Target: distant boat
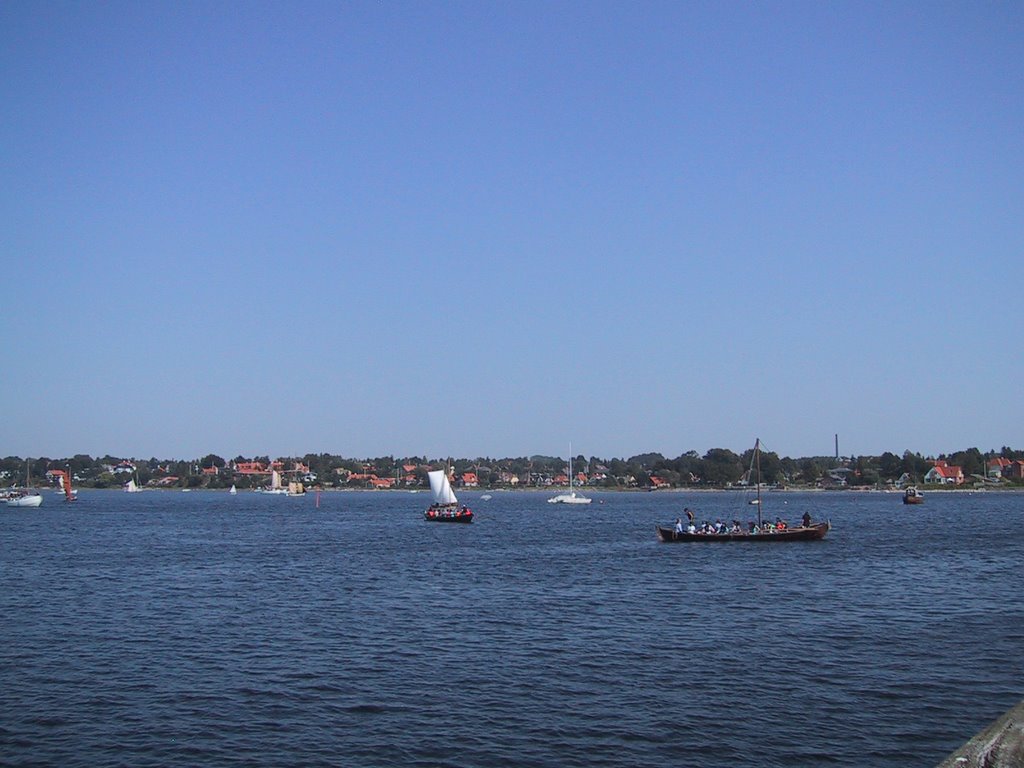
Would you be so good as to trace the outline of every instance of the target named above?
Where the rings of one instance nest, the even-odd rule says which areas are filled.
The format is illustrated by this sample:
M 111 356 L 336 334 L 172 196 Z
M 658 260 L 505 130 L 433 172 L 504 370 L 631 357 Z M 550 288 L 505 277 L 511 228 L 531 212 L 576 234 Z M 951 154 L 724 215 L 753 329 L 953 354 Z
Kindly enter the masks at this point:
M 123 491 L 129 493 L 134 493 L 139 492 L 143 489 L 137 484 L 136 479 L 132 478 L 123 486 Z
M 22 489 L 10 492 L 5 501 L 7 506 L 26 508 L 39 507 L 42 503 L 42 495 L 36 491 L 27 489 Z
M 229 491 L 230 494 L 233 495 L 237 494 L 237 490 L 235 485 L 233 483 Z
M 460 510 L 457 498 L 454 493 L 445 470 L 435 470 L 427 473 L 433 498 L 433 502 L 424 513 L 424 517 L 427 521 L 436 522 L 471 523 L 473 519 L 473 512 L 464 506 Z
M 920 504 L 924 503 L 924 496 L 916 487 L 912 486 L 906 488 L 903 497 L 903 503 L 906 505 Z
M 280 473 L 276 470 L 272 470 L 271 483 L 270 487 L 259 489 L 259 492 L 277 495 L 288 495 L 288 488 L 283 486 Z
M 60 490 L 64 495 L 65 502 L 75 502 L 77 499 L 77 490 L 71 487 L 71 480 L 70 473 L 63 470 L 51 470 L 51 474 L 53 474 L 57 477 Z
M 572 452 L 570 444 L 569 467 L 569 493 L 565 494 L 560 494 L 548 499 L 548 503 L 577 504 L 590 504 L 592 500 L 586 496 L 577 495 L 573 489 Z
M 26 483 L 25 488 L 21 489 L 14 488 L 6 492 L 4 498 L 6 505 L 12 507 L 28 508 L 39 507 L 42 503 L 43 498 L 41 493 L 31 487 L 30 470 L 30 463 L 26 459 Z
M 831 528 L 830 520 L 812 525 L 809 514 L 805 514 L 803 524 L 791 527 L 780 522 L 777 526 L 762 522 L 760 459 L 760 442 L 756 439 L 752 461 L 755 466 L 757 483 L 757 498 L 754 504 L 759 512 L 756 527 L 751 522 L 748 530 L 727 529 L 721 532 L 691 532 L 687 529 L 681 530 L 677 527 L 656 525 L 658 538 L 663 542 L 765 542 L 807 541 L 823 539 Z

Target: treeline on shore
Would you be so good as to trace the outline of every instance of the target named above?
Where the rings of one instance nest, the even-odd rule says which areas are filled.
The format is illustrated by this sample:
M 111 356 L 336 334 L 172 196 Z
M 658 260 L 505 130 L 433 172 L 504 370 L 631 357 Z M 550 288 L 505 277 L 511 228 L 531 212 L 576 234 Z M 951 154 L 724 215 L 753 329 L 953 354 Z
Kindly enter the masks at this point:
M 0 484 L 44 484 L 48 469 L 68 470 L 78 487 L 117 488 L 133 478 L 140 485 L 199 488 L 258 487 L 267 485 L 270 466 L 291 477 L 319 487 L 426 487 L 426 472 L 433 468 L 450 467 L 456 479 L 469 474 L 480 488 L 531 487 L 566 483 L 568 464 L 564 458 L 538 455 L 518 458 L 386 457 L 355 459 L 324 453 L 292 457 L 240 456 L 227 460 L 214 454 L 191 460 L 78 455 L 62 458 L 10 456 L 0 460 Z M 961 467 L 965 478 L 978 480 L 987 477 L 991 459 L 1024 460 L 1024 451 L 1004 447 L 983 453 L 977 447 L 929 458 L 907 450 L 901 456 L 888 452 L 875 456 L 789 458 L 762 450 L 759 461 L 762 482 L 774 486 L 811 487 L 884 487 L 902 480 L 920 484 L 937 461 Z M 627 458 L 572 457 L 574 482 L 592 487 L 617 488 L 723 488 L 750 481 L 754 450 L 738 454 L 728 449 L 714 448 L 701 455 L 693 450 L 671 459 L 654 452 Z M 239 469 L 257 464 L 268 469 L 260 474 Z M 1002 480 L 1004 484 L 1021 485 L 1021 480 Z

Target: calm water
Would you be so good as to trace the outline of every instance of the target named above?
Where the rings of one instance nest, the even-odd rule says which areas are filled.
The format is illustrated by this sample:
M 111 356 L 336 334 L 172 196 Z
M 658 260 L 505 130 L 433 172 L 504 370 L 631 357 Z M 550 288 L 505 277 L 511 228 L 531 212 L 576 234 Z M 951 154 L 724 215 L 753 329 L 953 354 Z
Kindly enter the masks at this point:
M 50 493 L 37 511 L 0 508 L 0 759 L 2 765 L 117 766 L 754 766 L 931 766 L 1024 697 L 1024 494 L 930 494 L 922 507 L 906 508 L 890 494 L 769 494 L 764 512 L 797 521 L 805 509 L 835 525 L 826 541 L 773 546 L 659 544 L 654 522 L 674 520 L 688 504 L 702 517 L 750 518 L 750 509 L 728 494 L 596 494 L 590 508 L 547 505 L 543 493 L 466 494 L 478 517 L 470 527 L 422 522 L 425 493 L 335 493 L 296 499 L 250 494 L 85 492 L 74 507 Z

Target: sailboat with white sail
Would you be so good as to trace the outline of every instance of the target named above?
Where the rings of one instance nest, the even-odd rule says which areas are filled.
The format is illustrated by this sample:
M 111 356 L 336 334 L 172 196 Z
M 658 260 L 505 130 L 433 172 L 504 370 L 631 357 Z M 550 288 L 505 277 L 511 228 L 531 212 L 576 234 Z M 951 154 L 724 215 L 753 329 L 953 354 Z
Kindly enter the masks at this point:
M 448 475 L 447 470 L 436 470 L 427 472 L 433 499 L 433 502 L 424 513 L 424 517 L 427 521 L 438 522 L 472 523 L 473 513 L 466 505 L 460 508 L 458 500 L 451 486 Z
M 288 488 L 283 485 L 280 472 L 273 468 L 271 475 L 271 485 L 267 488 L 259 489 L 260 492 L 268 494 L 279 495 L 288 495 Z
M 570 444 L 569 457 L 569 492 L 565 494 L 560 494 L 548 499 L 548 503 L 577 504 L 590 504 L 592 500 L 588 497 L 579 495 L 574 491 L 573 486 L 572 452 Z

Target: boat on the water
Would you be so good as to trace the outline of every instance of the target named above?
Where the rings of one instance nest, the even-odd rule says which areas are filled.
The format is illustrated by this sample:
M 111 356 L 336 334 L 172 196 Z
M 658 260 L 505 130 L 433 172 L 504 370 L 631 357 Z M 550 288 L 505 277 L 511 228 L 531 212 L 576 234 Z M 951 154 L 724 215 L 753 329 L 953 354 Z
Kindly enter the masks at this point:
M 287 487 L 282 483 L 282 479 L 279 471 L 274 469 L 271 474 L 271 486 L 257 489 L 258 492 L 267 494 L 278 495 L 288 495 L 289 491 Z
M 14 507 L 28 508 L 39 507 L 42 503 L 43 498 L 41 493 L 36 489 L 31 486 L 31 475 L 30 462 L 26 460 L 26 483 L 24 488 L 11 488 L 4 493 L 3 498 L 7 506 Z
M 756 526 L 752 521 L 747 529 L 742 529 L 737 521 L 732 527 L 723 526 L 716 530 L 698 530 L 691 524 L 685 529 L 678 522 L 676 526 L 656 525 L 659 540 L 666 543 L 675 542 L 757 542 L 762 543 L 819 540 L 824 538 L 831 528 L 830 521 L 812 523 L 809 512 L 804 515 L 801 525 L 792 527 L 780 521 L 776 524 L 766 523 L 762 520 L 762 510 L 760 466 L 760 442 L 758 438 L 755 443 L 752 459 L 756 473 L 757 498 L 750 503 L 757 509 L 758 515 Z
M 473 519 L 473 513 L 467 506 L 460 507 L 445 470 L 435 470 L 428 473 L 433 502 L 424 513 L 425 520 L 432 522 L 470 523 Z
M 789 527 L 782 529 L 765 530 L 761 528 L 758 532 L 740 532 L 708 533 L 677 531 L 671 526 L 657 525 L 658 538 L 663 542 L 730 542 L 734 541 L 751 542 L 763 542 L 806 541 L 823 539 L 831 528 L 830 521 L 805 526 Z
M 903 496 L 903 502 L 905 505 L 920 504 L 924 503 L 924 496 L 916 487 L 910 486 L 905 489 Z
M 62 470 L 51 470 L 50 474 L 56 476 L 61 491 L 64 495 L 64 502 L 75 502 L 77 499 L 77 490 L 72 488 L 71 481 L 71 477 L 69 472 Z
M 37 491 L 30 489 L 15 489 L 6 493 L 5 502 L 8 507 L 17 507 L 26 508 L 39 507 L 42 503 L 42 495 Z
M 133 476 L 122 487 L 123 491 L 129 493 L 134 493 L 141 492 L 143 489 L 138 482 L 135 476 Z
M 569 484 L 569 492 L 566 494 L 560 494 L 548 499 L 547 503 L 578 504 L 590 504 L 592 500 L 589 498 L 578 494 L 574 491 L 573 486 L 572 455 L 571 445 L 570 445 L 569 468 L 568 476 Z

